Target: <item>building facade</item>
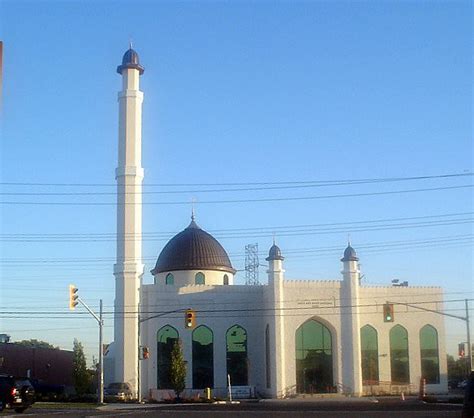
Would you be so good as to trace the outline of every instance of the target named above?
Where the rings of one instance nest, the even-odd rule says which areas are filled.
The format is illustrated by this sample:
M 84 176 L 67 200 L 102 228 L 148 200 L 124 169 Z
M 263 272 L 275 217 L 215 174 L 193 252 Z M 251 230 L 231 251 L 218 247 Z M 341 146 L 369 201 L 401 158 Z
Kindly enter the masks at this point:
M 115 342 L 105 363 L 112 364 L 105 381 L 128 381 L 141 396 L 159 399 L 171 396 L 169 369 L 171 350 L 175 342 L 181 342 L 187 365 L 186 387 L 188 392 L 201 392 L 206 388 L 212 388 L 215 394 L 225 395 L 229 382 L 241 396 L 257 395 L 278 398 L 307 393 L 342 393 L 358 396 L 380 393 L 417 392 L 421 378 L 426 379 L 428 393 L 447 392 L 447 377 L 444 323 L 442 315 L 416 308 L 442 310 L 442 289 L 438 287 L 363 286 L 357 254 L 349 243 L 342 256 L 342 277 L 335 280 L 291 280 L 286 278 L 283 255 L 275 242 L 268 253 L 268 283 L 264 285 L 234 285 L 235 270 L 225 250 L 217 240 L 198 226 L 193 216 L 188 227 L 171 239 L 162 250 L 152 272 L 154 284 L 142 284 L 141 235 L 141 112 L 142 94 L 139 90 L 139 76 L 144 72 L 133 49 L 126 52 L 118 69 L 123 79 L 123 89 L 119 96 L 120 105 L 118 186 L 119 190 L 117 238 Z M 184 311 L 191 308 L 197 314 L 194 328 L 186 328 Z M 139 346 L 148 347 L 149 359 L 139 360 Z M 383 310 L 387 302 L 393 306 L 392 317 L 388 322 Z M 136 191 L 128 198 L 125 191 Z

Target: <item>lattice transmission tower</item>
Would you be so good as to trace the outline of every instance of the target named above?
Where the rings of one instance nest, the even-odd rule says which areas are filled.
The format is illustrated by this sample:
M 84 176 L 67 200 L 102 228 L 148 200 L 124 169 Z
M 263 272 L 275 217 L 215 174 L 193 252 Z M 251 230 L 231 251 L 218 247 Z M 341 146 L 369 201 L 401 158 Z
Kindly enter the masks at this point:
M 260 285 L 259 278 L 259 268 L 258 247 L 258 243 L 253 244 L 249 244 L 245 246 L 245 276 L 247 285 Z

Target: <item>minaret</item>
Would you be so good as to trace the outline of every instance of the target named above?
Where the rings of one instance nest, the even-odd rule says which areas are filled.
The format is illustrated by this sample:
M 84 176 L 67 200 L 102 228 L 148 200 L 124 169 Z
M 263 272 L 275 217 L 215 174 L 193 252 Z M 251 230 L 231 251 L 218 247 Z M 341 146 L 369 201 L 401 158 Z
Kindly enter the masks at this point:
M 282 310 L 284 303 L 284 290 L 283 286 L 284 276 L 283 262 L 284 258 L 281 254 L 281 250 L 274 242 L 269 251 L 269 256 L 265 259 L 269 262 L 269 267 L 267 271 L 268 276 L 269 298 L 269 307 L 273 309 L 272 316 L 269 317 L 270 345 L 274 347 L 274 350 L 270 350 L 270 390 L 272 396 L 280 398 L 285 395 L 286 381 L 285 356 L 286 349 L 285 344 L 285 330 Z
M 119 129 L 118 166 L 116 170 L 117 190 L 117 260 L 114 266 L 115 286 L 115 307 L 114 332 L 116 350 L 115 361 L 115 382 L 128 382 L 136 394 L 138 386 L 138 316 L 140 284 L 144 268 L 142 261 L 142 182 L 144 174 L 141 164 L 141 133 L 143 93 L 139 89 L 139 77 L 145 71 L 139 63 L 138 54 L 132 49 L 130 44 L 130 49 L 125 52 L 122 61 L 122 65 L 118 66 L 117 72 L 122 75 L 122 90 L 118 93 L 119 111 Z
M 362 389 L 361 352 L 360 335 L 359 300 L 359 283 L 360 273 L 357 254 L 349 242 L 342 259 L 343 267 L 342 273 L 343 279 L 341 290 L 341 321 L 342 327 L 341 344 L 342 342 L 343 384 L 344 390 L 356 396 L 362 396 Z

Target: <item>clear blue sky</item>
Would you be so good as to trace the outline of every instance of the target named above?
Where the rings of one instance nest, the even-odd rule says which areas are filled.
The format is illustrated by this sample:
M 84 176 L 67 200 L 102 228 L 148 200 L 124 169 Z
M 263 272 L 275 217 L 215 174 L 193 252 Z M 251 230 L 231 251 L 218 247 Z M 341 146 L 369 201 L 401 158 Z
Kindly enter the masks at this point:
M 143 163 L 146 183 L 209 183 L 303 181 L 420 176 L 472 172 L 472 7 L 469 1 L 437 2 L 278 2 L 2 1 L 0 13 L 1 38 L 4 42 L 4 76 L 1 155 L 1 182 L 114 184 L 114 170 L 117 164 L 117 95 L 121 78 L 115 71 L 131 38 L 146 70 L 140 81 L 145 95 L 143 119 Z M 471 185 L 472 177 L 457 178 L 358 185 L 233 192 L 200 192 L 205 186 L 165 187 L 144 186 L 146 191 L 193 190 L 178 194 L 145 194 L 142 226 L 146 233 L 166 233 L 144 241 L 147 283 L 153 278 L 148 273 L 166 240 L 189 223 L 190 204 L 162 205 L 156 203 L 196 200 L 197 222 L 208 231 L 269 227 L 257 237 L 215 234 L 228 251 L 237 270 L 244 268 L 244 244 L 258 241 L 263 259 L 274 229 L 284 255 L 288 279 L 340 279 L 340 258 L 349 232 L 360 257 L 365 284 L 389 284 L 394 277 L 416 285 L 444 286 L 447 300 L 472 297 L 472 214 L 443 218 L 438 215 L 473 212 L 472 188 L 327 199 L 212 204 L 205 201 L 334 195 Z M 0 319 L 0 331 L 8 332 L 14 340 L 37 337 L 70 350 L 74 336 L 83 341 L 90 359 L 97 346 L 96 326 L 91 318 L 66 312 L 67 284 L 76 283 L 83 298 L 95 307 L 101 297 L 110 312 L 113 304 L 115 243 L 112 235 L 115 231 L 115 206 L 49 205 L 50 202 L 114 203 L 114 196 L 96 194 L 115 191 L 114 187 L 3 185 L 1 202 L 31 202 L 36 204 L 2 204 L 1 308 L 13 310 L 61 311 L 60 318 Z M 337 229 L 294 235 L 278 233 L 280 226 L 341 223 Z M 448 320 L 448 351 L 454 352 L 457 342 L 465 339 L 464 324 Z M 370 229 L 355 222 L 427 216 L 434 218 L 382 222 L 399 226 Z M 4 193 L 72 193 L 93 192 L 85 196 L 9 195 Z M 106 341 L 112 338 L 112 319 L 108 316 Z M 265 281 L 265 267 L 260 268 L 261 280 Z M 239 272 L 237 282 L 242 283 L 245 275 Z M 59 238 L 44 234 L 70 234 Z

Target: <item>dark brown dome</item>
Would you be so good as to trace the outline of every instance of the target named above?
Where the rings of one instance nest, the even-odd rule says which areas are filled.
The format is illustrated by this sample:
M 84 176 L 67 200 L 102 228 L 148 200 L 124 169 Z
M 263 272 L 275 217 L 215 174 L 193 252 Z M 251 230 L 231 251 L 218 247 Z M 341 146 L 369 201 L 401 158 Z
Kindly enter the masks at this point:
M 172 238 L 164 247 L 159 256 L 155 268 L 150 272 L 154 275 L 163 272 L 181 270 L 215 270 L 229 272 L 234 274 L 236 270 L 232 266 L 228 256 L 221 244 L 213 237 L 208 233 L 203 230 L 192 220 L 189 226 L 184 230 Z

